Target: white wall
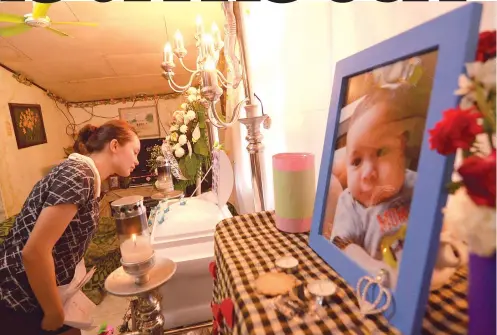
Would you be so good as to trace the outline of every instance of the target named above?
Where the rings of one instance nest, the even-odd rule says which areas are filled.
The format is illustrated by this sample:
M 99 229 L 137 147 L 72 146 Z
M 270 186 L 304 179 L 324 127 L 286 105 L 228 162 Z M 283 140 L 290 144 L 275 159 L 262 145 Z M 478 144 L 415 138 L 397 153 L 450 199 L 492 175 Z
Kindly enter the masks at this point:
M 265 111 L 273 118 L 273 127 L 268 131 L 264 131 L 266 180 L 266 204 L 268 209 L 274 208 L 272 185 L 272 169 L 271 156 L 276 153 L 305 151 L 316 154 L 316 177 L 319 170 L 332 85 L 334 65 L 338 61 L 383 40 L 391 37 L 464 4 L 454 3 L 427 3 L 419 4 L 400 2 L 386 4 L 375 2 L 357 2 L 346 4 L 327 2 L 295 2 L 289 4 L 281 5 L 269 3 L 258 3 L 250 6 L 248 40 L 253 72 L 254 91 L 263 99 Z M 494 3 L 485 2 L 481 29 L 495 29 L 496 7 Z M 246 136 L 243 128 L 241 136 Z
M 34 86 L 27 86 L 18 82 L 12 77 L 11 73 L 0 67 L 0 174 L 0 203 L 3 199 L 4 215 L 8 217 L 18 213 L 35 183 L 46 173 L 46 169 L 54 165 L 64 157 L 63 147 L 70 144 L 70 137 L 66 135 L 66 121 L 62 113 L 66 107 L 59 103 L 57 108 L 54 101 L 46 96 L 45 92 Z M 18 150 L 8 103 L 40 104 L 47 138 L 47 143 Z

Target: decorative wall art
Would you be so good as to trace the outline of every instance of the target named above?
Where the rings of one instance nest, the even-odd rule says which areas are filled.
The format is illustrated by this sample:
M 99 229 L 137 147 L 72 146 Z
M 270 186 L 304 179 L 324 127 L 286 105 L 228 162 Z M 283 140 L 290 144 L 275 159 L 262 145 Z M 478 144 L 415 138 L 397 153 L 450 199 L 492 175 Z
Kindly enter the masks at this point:
M 43 117 L 40 105 L 28 104 L 23 104 L 9 103 L 9 108 L 10 112 L 18 149 L 21 149 L 41 144 L 47 143 L 47 139 L 43 119 Z
M 427 133 L 440 118 L 447 106 L 457 106 L 458 102 L 454 92 L 458 86 L 458 78 L 465 63 L 474 59 L 478 37 L 478 30 L 482 8 L 481 4 L 474 3 L 455 10 L 338 62 L 336 68 L 309 244 L 332 267 L 356 290 L 361 311 L 365 314 L 382 313 L 405 335 L 420 333 L 439 245 L 442 222 L 442 210 L 447 198 L 446 183 L 450 181 L 454 158 L 439 155 L 430 150 Z M 374 292 L 367 289 L 379 286 Z
M 139 138 L 154 138 L 160 136 L 160 132 L 157 107 L 154 104 L 153 106 L 130 107 L 128 108 L 119 108 L 120 119 L 124 120 L 132 126 L 137 132 Z

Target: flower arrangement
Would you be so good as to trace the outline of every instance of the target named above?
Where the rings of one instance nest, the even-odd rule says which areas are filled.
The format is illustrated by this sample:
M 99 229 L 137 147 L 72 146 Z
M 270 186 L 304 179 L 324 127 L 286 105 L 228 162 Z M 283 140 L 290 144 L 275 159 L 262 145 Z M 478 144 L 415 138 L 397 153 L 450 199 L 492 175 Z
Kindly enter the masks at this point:
M 444 211 L 445 219 L 453 228 L 455 233 L 468 244 L 470 252 L 482 257 L 491 257 L 495 255 L 496 249 L 496 158 L 495 139 L 496 117 L 496 31 L 480 33 L 476 62 L 466 64 L 466 73 L 459 76 L 459 87 L 454 93 L 461 97 L 460 105 L 456 108 L 444 111 L 443 118 L 429 132 L 431 149 L 435 150 L 442 155 L 454 154 L 458 151 L 462 153 L 462 161 L 457 170 L 457 178 L 449 186 L 450 193 L 454 193 Z
M 185 93 L 185 101 L 181 104 L 180 108 L 173 113 L 173 117 L 169 129 L 170 133 L 166 138 L 174 156 L 177 161 L 182 174 L 187 180 L 175 180 L 175 188 L 185 191 L 186 187 L 196 183 L 196 178 L 200 177 L 210 164 L 210 153 L 206 131 L 206 112 L 205 107 L 206 101 L 201 97 L 199 88 L 191 87 Z M 147 161 L 148 165 L 151 170 L 155 170 L 156 158 L 163 155 L 163 151 L 159 145 L 150 149 L 151 153 L 151 158 Z
M 20 113 L 19 121 L 19 125 L 18 123 L 19 128 L 26 137 L 32 140 L 34 139 L 35 135 L 36 128 L 39 122 L 39 118 L 37 113 L 32 112 L 30 108 L 27 108 L 27 109 Z

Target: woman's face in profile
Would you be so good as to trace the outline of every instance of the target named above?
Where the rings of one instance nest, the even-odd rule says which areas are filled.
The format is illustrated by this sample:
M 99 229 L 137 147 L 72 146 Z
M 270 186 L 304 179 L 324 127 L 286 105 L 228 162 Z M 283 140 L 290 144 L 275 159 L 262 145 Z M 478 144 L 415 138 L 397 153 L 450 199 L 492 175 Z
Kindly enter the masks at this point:
M 138 159 L 138 155 L 140 151 L 140 142 L 136 134 L 133 134 L 132 139 L 121 146 L 116 140 L 115 143 L 111 143 L 111 151 L 113 155 L 113 166 L 116 174 L 122 177 L 128 177 L 139 163 Z

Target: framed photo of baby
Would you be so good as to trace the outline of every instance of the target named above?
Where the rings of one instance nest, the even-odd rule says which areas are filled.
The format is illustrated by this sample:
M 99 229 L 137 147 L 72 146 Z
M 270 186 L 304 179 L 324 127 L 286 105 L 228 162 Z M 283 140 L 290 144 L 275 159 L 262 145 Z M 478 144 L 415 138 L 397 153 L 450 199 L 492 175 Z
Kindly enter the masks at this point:
M 453 91 L 457 88 L 459 74 L 465 63 L 472 60 L 475 54 L 481 10 L 481 4 L 471 4 L 455 10 L 338 62 L 336 68 L 309 243 L 312 248 L 354 288 L 358 288 L 365 277 L 388 291 L 389 300 L 368 300 L 369 305 L 386 303 L 385 308 L 378 308 L 402 334 L 416 334 L 421 332 L 421 326 L 430 288 L 431 275 L 436 261 L 442 223 L 442 210 L 447 198 L 445 186 L 450 179 L 455 158 L 442 156 L 430 150 L 427 133 L 440 118 L 443 110 L 459 103 Z
M 355 260 L 367 266 L 375 260 L 386 262 L 388 266 L 396 269 L 400 261 L 417 172 L 438 53 L 436 49 L 425 53 L 394 62 L 352 77 L 346 80 L 345 95 L 340 113 L 334 151 L 334 156 L 323 225 L 322 235 L 343 250 L 351 243 L 365 251 L 364 257 L 359 257 Z

